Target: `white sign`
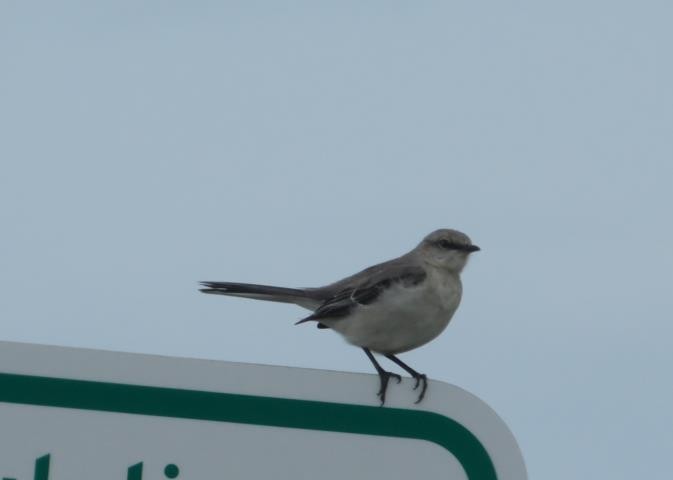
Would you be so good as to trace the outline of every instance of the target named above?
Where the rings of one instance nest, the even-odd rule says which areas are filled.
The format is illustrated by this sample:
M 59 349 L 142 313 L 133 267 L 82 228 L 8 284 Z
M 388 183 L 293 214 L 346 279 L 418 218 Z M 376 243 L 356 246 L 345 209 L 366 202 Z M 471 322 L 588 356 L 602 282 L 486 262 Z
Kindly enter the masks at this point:
M 378 376 L 177 358 L 0 342 L 0 478 L 4 480 L 183 480 L 322 479 L 413 479 L 526 480 L 526 473 L 520 450 L 506 425 L 486 404 L 460 388 L 439 382 L 430 382 L 425 400 L 416 406 L 411 378 L 390 387 L 385 407 L 378 406 Z

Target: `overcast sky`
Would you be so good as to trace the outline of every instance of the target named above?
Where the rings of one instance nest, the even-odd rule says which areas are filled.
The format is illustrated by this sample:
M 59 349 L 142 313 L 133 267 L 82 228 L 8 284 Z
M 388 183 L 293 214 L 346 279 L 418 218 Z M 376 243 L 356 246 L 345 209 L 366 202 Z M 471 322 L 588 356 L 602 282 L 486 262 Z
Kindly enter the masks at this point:
M 297 307 L 200 295 L 198 280 L 228 280 L 300 286 L 321 285 L 411 249 L 424 235 L 441 226 L 461 229 L 483 248 L 465 269 L 463 303 L 445 333 L 434 342 L 401 358 L 431 377 L 459 385 L 484 399 L 505 419 L 521 445 L 532 480 L 669 478 L 673 432 L 673 323 L 673 118 L 672 3 L 665 1 L 504 2 L 214 2 L 200 1 L 0 2 L 0 289 L 0 339 L 271 364 L 367 372 L 373 371 L 365 356 L 332 332 L 292 324 L 306 313 Z

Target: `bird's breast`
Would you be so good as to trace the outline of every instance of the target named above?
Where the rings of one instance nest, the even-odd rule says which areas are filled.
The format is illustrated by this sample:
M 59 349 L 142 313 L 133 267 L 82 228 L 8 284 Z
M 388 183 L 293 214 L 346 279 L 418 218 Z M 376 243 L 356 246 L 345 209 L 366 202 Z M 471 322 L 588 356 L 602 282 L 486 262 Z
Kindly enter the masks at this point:
M 449 311 L 453 314 L 459 305 L 462 295 L 462 285 L 458 276 L 441 272 L 429 275 L 428 286 L 429 294 L 435 296 L 442 308 Z
M 386 354 L 396 354 L 416 348 L 434 339 L 445 329 L 459 304 L 462 290 L 459 281 L 448 278 L 430 276 L 419 285 L 411 287 L 399 285 L 390 288 L 374 303 L 358 307 L 352 314 L 345 318 L 333 322 L 330 327 L 343 335 L 352 344 L 369 348 L 374 351 Z

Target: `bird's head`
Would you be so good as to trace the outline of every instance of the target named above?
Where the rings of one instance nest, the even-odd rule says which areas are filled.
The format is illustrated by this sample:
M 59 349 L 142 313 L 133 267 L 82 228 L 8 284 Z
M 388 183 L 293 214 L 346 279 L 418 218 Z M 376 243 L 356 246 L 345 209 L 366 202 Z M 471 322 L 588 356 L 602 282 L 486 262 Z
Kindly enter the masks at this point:
M 469 237 L 463 233 L 456 230 L 446 229 L 439 229 L 426 236 L 416 248 L 421 260 L 435 267 L 446 269 L 453 272 L 460 273 L 466 265 L 469 255 L 472 253 L 480 250 L 480 248 L 472 243 Z

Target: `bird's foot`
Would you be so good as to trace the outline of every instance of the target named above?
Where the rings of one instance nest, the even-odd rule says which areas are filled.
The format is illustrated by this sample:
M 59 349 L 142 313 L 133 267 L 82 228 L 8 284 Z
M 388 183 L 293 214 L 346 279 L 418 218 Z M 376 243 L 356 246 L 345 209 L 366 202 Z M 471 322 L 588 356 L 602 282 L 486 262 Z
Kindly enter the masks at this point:
M 402 379 L 400 375 L 386 371 L 382 370 L 379 371 L 380 383 L 380 389 L 377 395 L 381 402 L 381 406 L 385 405 L 385 400 L 388 384 L 391 377 L 397 380 L 398 385 Z
M 418 398 L 415 403 L 416 404 L 420 403 L 423 399 L 425 395 L 427 388 L 427 376 L 424 374 L 418 374 L 413 377 L 415 380 L 415 384 L 412 390 L 417 390 L 419 386 L 421 386 L 421 390 Z

